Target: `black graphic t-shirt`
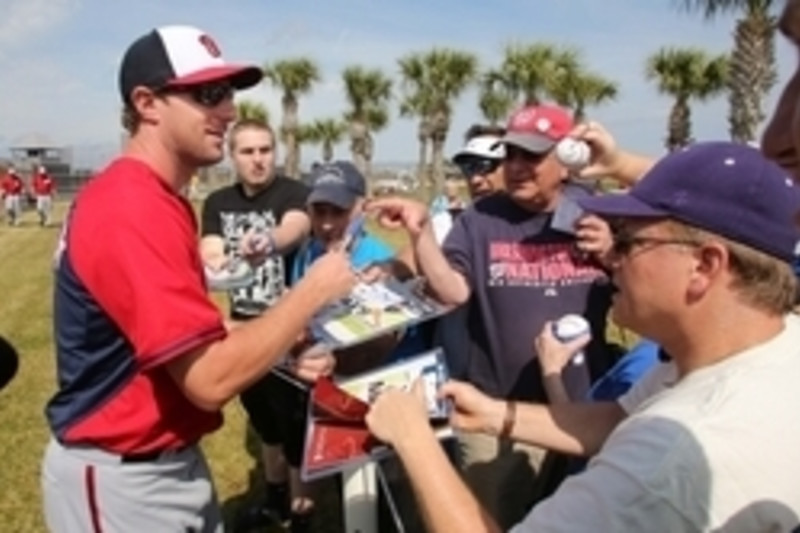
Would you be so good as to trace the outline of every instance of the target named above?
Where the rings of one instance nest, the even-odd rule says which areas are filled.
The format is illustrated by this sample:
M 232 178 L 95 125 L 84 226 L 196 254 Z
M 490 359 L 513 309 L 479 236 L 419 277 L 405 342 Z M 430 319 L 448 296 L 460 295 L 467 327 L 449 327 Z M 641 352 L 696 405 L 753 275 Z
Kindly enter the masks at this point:
M 569 365 L 564 372 L 577 374 L 565 377 L 579 382 L 603 373 L 609 364 L 605 359 L 605 319 L 610 303 L 611 290 L 605 272 L 576 252 L 574 236 L 551 228 L 552 213 L 532 213 L 521 208 L 505 195 L 497 194 L 480 200 L 458 217 L 442 248 L 451 265 L 464 275 L 470 285 L 472 294 L 468 309 L 469 354 L 466 363 L 466 378 L 484 391 L 495 396 L 529 401 L 546 399 L 532 343 L 545 322 L 569 313 L 577 313 L 587 318 L 592 326 L 593 339 L 586 351 L 586 359 L 590 367 Z M 568 187 L 564 193 L 569 197 L 585 194 L 582 189 Z
M 224 238 L 226 253 L 233 257 L 237 257 L 241 238 L 251 229 L 258 232 L 272 229 L 278 226 L 286 213 L 292 210 L 305 211 L 308 188 L 300 182 L 286 177 L 277 176 L 269 186 L 252 197 L 247 197 L 240 183 L 215 191 L 207 197 L 202 210 L 202 236 L 217 235 Z M 275 303 L 284 291 L 295 250 L 290 250 L 280 255 L 271 256 L 255 269 L 256 283 L 251 287 L 230 291 L 231 315 L 236 316 L 256 316 Z

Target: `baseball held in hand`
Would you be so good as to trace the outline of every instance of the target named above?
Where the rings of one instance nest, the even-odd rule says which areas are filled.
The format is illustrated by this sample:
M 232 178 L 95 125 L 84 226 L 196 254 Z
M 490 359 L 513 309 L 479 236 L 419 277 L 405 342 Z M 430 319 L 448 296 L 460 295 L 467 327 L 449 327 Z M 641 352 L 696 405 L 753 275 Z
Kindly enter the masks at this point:
M 590 325 L 586 319 L 579 315 L 575 314 L 569 314 L 564 316 L 552 325 L 553 334 L 556 339 L 563 343 L 569 342 L 590 332 Z M 585 360 L 585 356 L 583 352 L 579 352 L 572 357 L 572 365 L 579 365 L 583 364 Z
M 579 170 L 589 165 L 591 157 L 591 151 L 589 146 L 586 142 L 569 137 L 567 137 L 558 142 L 555 149 L 555 153 L 558 160 L 567 168 L 573 170 Z
M 567 314 L 553 324 L 553 334 L 560 342 L 568 342 L 590 332 L 590 326 L 587 320 L 581 316 L 576 314 Z

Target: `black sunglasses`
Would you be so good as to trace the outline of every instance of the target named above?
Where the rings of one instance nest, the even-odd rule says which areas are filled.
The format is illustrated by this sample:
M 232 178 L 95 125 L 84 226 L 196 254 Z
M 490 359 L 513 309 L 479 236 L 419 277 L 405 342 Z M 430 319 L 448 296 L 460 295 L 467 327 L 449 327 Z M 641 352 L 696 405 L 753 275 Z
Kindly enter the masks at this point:
M 225 101 L 233 98 L 234 93 L 234 89 L 228 81 L 222 82 L 213 82 L 195 85 L 177 86 L 171 86 L 165 87 L 156 92 L 160 94 L 185 94 L 190 96 L 193 101 L 207 108 L 213 108 Z
M 457 165 L 466 178 L 471 178 L 477 175 L 485 175 L 493 173 L 500 165 L 501 161 L 491 159 L 474 158 L 461 161 Z

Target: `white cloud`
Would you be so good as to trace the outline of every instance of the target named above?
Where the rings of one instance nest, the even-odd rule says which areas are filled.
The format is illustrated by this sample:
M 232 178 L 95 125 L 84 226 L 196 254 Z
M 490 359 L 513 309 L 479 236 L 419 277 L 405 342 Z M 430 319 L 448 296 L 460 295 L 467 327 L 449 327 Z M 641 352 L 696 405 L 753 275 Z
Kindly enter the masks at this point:
M 78 7 L 80 0 L 3 0 L 0 4 L 0 11 L 3 15 L 0 19 L 0 53 L 8 49 L 21 46 L 30 40 L 56 26 L 69 15 L 71 11 Z

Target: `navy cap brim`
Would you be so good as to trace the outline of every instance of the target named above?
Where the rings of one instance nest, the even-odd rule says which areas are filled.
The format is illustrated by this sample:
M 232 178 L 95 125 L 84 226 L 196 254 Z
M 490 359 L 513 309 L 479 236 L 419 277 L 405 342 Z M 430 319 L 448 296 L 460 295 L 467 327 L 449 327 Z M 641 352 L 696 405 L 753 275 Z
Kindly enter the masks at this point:
M 319 203 L 326 203 L 331 204 L 342 209 L 351 209 L 358 199 L 358 195 L 352 193 L 341 187 L 314 187 L 306 200 L 308 205 Z
M 655 218 L 668 217 L 670 213 L 654 207 L 640 200 L 629 193 L 621 194 L 610 193 L 606 195 L 581 198 L 577 199 L 578 205 L 585 211 L 605 218 L 609 217 L 632 218 Z

